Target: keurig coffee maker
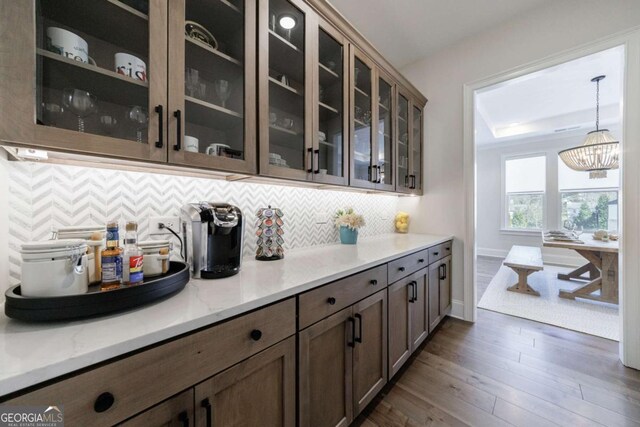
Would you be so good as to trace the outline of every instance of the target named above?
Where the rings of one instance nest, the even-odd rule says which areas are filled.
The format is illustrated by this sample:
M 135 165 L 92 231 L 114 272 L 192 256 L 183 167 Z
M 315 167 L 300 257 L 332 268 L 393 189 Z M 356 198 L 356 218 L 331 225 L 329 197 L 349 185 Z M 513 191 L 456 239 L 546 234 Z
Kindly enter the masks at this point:
M 227 277 L 238 273 L 240 269 L 243 251 L 244 220 L 240 209 L 229 204 L 202 202 L 188 204 L 182 207 L 181 212 L 182 231 L 186 254 L 186 260 L 190 265 L 191 271 L 194 278 L 211 279 Z

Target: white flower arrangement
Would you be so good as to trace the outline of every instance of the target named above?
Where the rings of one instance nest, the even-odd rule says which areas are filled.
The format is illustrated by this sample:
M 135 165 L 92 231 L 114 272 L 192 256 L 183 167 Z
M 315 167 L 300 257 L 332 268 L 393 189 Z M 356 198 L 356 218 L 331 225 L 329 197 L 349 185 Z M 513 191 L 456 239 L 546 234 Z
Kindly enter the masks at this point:
M 357 230 L 365 225 L 365 221 L 363 216 L 354 212 L 353 208 L 348 208 L 343 210 L 341 209 L 336 212 L 334 219 L 336 227 L 340 228 L 340 227 L 344 226 L 350 228 L 348 229 Z

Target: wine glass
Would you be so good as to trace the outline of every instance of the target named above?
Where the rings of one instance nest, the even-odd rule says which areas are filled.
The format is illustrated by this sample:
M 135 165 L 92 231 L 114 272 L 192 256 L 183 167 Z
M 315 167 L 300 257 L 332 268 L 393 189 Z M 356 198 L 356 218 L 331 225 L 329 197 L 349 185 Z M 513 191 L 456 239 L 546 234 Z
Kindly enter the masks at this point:
M 226 103 L 230 96 L 231 92 L 231 87 L 230 83 L 226 80 L 217 80 L 214 82 L 214 86 L 216 94 L 220 100 L 223 108 L 226 108 Z
M 584 231 L 583 226 L 578 226 L 580 227 L 574 227 L 573 232 L 574 235 L 576 239 L 580 239 L 580 237 L 583 233 Z
M 199 70 L 191 68 L 187 68 L 185 74 L 185 84 L 187 92 L 190 97 L 194 97 L 195 93 L 199 90 L 200 86 L 199 77 Z
M 143 107 L 139 106 L 131 106 L 127 114 L 127 119 L 133 123 L 136 129 L 136 141 L 142 144 L 142 131 L 147 128 L 148 118 L 148 113 Z
M 62 102 L 64 107 L 69 111 L 78 117 L 78 132 L 84 132 L 84 119 L 90 115 L 96 113 L 98 110 L 97 101 L 97 97 L 84 90 L 69 88 L 63 89 L 63 95 Z
M 109 135 L 113 134 L 113 133 L 117 127 L 118 122 L 116 118 L 116 117 L 113 116 L 108 114 L 104 114 L 99 117 L 100 126 L 107 135 Z

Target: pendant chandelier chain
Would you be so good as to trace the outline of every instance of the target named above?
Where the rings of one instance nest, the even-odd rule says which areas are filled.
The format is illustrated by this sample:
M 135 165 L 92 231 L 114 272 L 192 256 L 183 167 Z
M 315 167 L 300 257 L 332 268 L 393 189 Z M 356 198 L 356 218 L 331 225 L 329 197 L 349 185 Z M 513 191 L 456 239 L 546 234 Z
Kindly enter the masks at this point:
M 599 90 L 600 80 L 596 80 L 597 89 L 596 92 L 596 131 L 599 131 Z

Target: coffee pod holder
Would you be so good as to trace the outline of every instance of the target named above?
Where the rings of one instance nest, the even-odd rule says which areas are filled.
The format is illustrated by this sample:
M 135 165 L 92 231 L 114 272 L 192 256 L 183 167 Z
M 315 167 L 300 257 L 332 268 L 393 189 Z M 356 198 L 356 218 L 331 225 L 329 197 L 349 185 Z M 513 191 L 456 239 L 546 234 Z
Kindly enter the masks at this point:
M 279 260 L 284 258 L 284 252 L 283 248 L 284 240 L 281 236 L 284 234 L 282 217 L 284 216 L 282 211 L 277 208 L 272 208 L 270 204 L 268 207 L 259 209 L 256 213 L 257 218 L 256 225 L 257 246 L 256 253 L 256 260 L 267 261 Z

